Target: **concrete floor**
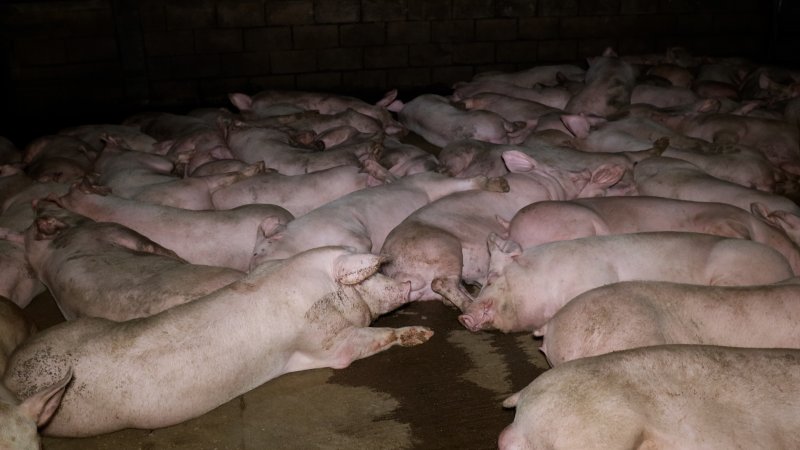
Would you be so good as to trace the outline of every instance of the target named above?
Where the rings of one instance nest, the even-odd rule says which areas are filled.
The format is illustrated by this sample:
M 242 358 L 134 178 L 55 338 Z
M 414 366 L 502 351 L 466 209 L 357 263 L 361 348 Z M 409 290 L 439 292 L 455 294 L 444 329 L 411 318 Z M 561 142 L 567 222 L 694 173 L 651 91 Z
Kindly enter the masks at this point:
M 90 438 L 76 439 L 43 438 L 45 450 L 100 449 L 119 450 L 142 449 L 493 449 L 501 429 L 513 421 L 514 411 L 502 409 L 501 402 L 507 395 L 525 386 L 549 366 L 538 351 L 539 342 L 527 333 L 505 334 L 494 332 L 470 333 L 457 322 L 457 311 L 438 302 L 423 302 L 410 305 L 378 320 L 376 326 L 425 325 L 436 331 L 430 341 L 417 347 L 396 348 L 356 362 L 344 370 L 320 369 L 283 375 L 193 420 L 171 427 L 155 430 L 126 430 Z M 46 293 L 37 297 L 25 310 L 41 329 L 63 320 L 51 296 Z

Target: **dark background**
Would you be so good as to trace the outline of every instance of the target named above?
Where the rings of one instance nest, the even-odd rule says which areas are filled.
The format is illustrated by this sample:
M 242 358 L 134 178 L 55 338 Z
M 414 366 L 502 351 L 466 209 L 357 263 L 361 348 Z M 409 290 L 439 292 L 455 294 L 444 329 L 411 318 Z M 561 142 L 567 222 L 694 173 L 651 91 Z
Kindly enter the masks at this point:
M 389 89 L 398 88 L 406 100 L 422 92 L 448 92 L 453 82 L 469 80 L 475 73 L 488 70 L 518 70 L 539 64 L 581 61 L 612 45 L 620 54 L 661 53 L 669 46 L 684 46 L 696 55 L 748 57 L 758 62 L 797 67 L 800 53 L 800 2 L 794 0 L 332 0 L 22 0 L 0 2 L 1 105 L 0 132 L 21 147 L 35 136 L 52 133 L 66 126 L 93 123 L 117 123 L 132 113 L 147 110 L 185 112 L 195 106 L 228 106 L 227 92 L 253 93 L 266 88 L 301 89 L 351 94 L 373 102 Z

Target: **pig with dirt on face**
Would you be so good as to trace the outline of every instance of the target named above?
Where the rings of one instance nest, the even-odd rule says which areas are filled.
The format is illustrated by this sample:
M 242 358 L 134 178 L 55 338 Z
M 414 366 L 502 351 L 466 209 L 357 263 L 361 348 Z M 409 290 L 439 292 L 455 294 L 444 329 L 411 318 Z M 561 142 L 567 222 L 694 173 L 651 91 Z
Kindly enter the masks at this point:
M 517 243 L 490 234 L 490 264 L 487 282 L 476 299 L 459 318 L 462 324 L 472 331 L 495 328 L 505 332 L 534 330 L 545 324 L 557 311 L 578 294 L 602 285 L 620 281 L 648 279 L 709 285 L 741 285 L 774 283 L 794 276 L 791 266 L 779 252 L 762 244 L 746 240 L 725 238 L 699 233 L 661 232 L 650 232 L 603 236 L 595 236 L 543 244 L 523 250 Z
M 586 450 L 633 449 L 701 449 L 718 450 L 740 448 L 800 449 L 800 421 L 796 412 L 800 409 L 800 350 L 739 348 L 692 345 L 666 345 L 639 348 L 571 361 L 542 374 L 523 390 L 505 400 L 503 406 L 517 408 L 515 419 L 500 435 L 498 443 L 501 450 L 531 450 L 541 448 Z
M 570 360 L 638 347 L 669 344 L 688 344 L 759 348 L 800 348 L 800 327 L 795 326 L 800 320 L 800 286 L 796 277 L 784 283 L 752 286 L 706 286 L 650 281 L 637 281 L 614 283 L 588 291 L 574 298 L 540 329 L 533 334 L 544 337 L 541 349 L 553 367 Z
M 196 417 L 284 373 L 323 367 L 344 368 L 357 359 L 364 358 L 396 345 L 411 346 L 426 342 L 434 333 L 426 327 L 376 328 L 367 326 L 378 316 L 407 303 L 409 286 L 376 273 L 383 259 L 378 255 L 354 253 L 344 247 L 324 247 L 305 252 L 292 258 L 261 265 L 240 280 L 201 299 L 140 320 L 121 323 L 85 318 L 48 328 L 22 346 L 12 356 L 4 380 L 9 389 L 24 397 L 59 378 L 72 366 L 74 371 L 73 387 L 67 389 L 61 407 L 42 433 L 57 436 L 88 436 L 131 427 L 149 429 L 168 426 Z

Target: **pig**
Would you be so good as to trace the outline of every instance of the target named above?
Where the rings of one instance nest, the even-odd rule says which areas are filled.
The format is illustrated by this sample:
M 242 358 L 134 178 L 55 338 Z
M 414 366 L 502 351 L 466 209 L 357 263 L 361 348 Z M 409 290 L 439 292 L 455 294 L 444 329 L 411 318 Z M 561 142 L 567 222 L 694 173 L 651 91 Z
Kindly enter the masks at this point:
M 503 406 L 516 408 L 515 420 L 499 436 L 498 445 L 501 450 L 516 450 L 542 448 L 579 449 L 682 448 L 707 449 L 758 448 L 787 449 L 800 447 L 800 423 L 795 413 L 800 407 L 800 350 L 784 349 L 759 349 L 690 345 L 667 345 L 639 348 L 571 361 L 542 374 L 524 389 L 505 400 Z
M 286 260 L 260 265 L 240 280 L 205 297 L 140 320 L 118 323 L 96 318 L 83 318 L 47 329 L 22 345 L 12 356 L 3 380 L 11 391 L 23 398 L 62 377 L 72 366 L 75 379 L 65 392 L 60 409 L 41 432 L 51 436 L 88 436 L 126 428 L 152 429 L 168 426 L 196 417 L 284 373 L 326 367 L 345 368 L 353 361 L 385 350 L 395 345 L 412 346 L 426 342 L 434 333 L 426 327 L 374 328 L 367 326 L 378 316 L 407 303 L 409 287 L 377 273 L 383 259 L 379 255 L 355 253 L 339 246 L 313 249 Z
M 711 176 L 743 186 L 767 192 L 775 192 L 787 177 L 784 171 L 772 164 L 762 153 L 741 145 L 714 145 L 716 152 L 712 153 L 707 153 L 683 150 L 667 149 L 661 156 L 685 160 L 692 163 Z
M 70 185 L 64 183 L 48 181 L 50 182 L 40 182 L 28 184 L 6 199 L 2 206 L 2 213 L 0 213 L 0 228 L 11 230 L 20 233 L 24 232 L 31 224 L 35 216 L 34 211 L 31 207 L 31 202 L 34 200 L 47 197 L 49 195 L 62 195 L 69 191 Z
M 651 76 L 655 76 L 669 81 L 672 86 L 687 88 L 691 87 L 694 76 L 691 71 L 683 67 L 674 64 L 664 63 L 654 65 L 647 70 L 647 75 Z
M 616 113 L 631 102 L 631 94 L 635 86 L 636 71 L 630 64 L 618 58 L 616 53 L 611 48 L 607 48 L 602 55 L 589 60 L 589 67 L 585 79 L 585 86 L 581 91 L 574 95 L 562 109 L 567 112 L 575 114 L 582 113 L 603 117 Z
M 800 322 L 800 284 L 778 284 L 758 286 L 706 286 L 650 281 L 632 281 L 611 284 L 590 290 L 572 299 L 542 327 L 533 334 L 544 337 L 541 349 L 553 367 L 571 360 L 637 347 L 671 344 L 690 344 L 761 348 L 800 348 L 800 328 L 793 325 Z
M 68 183 L 84 176 L 92 171 L 93 163 L 97 155 L 97 151 L 81 140 L 69 136 L 51 135 L 37 138 L 26 147 L 23 154 L 23 161 L 25 165 L 25 171 L 33 178 L 39 181 L 51 181 Z
M 486 110 L 497 114 L 511 122 L 521 122 L 525 123 L 525 129 L 528 134 L 536 129 L 541 116 L 560 111 L 537 102 L 516 98 L 501 94 L 491 93 L 480 93 L 473 96 L 454 103 L 457 108 L 468 110 Z
M 37 431 L 37 427 L 45 424 L 57 408 L 69 377 L 65 377 L 22 402 L 0 382 L 0 448 L 7 449 L 31 450 L 40 448 L 40 441 Z M 15 348 L 36 331 L 35 325 L 25 317 L 21 309 L 8 298 L 0 296 L 0 375 L 5 371 L 8 358 Z
M 465 177 L 481 175 L 492 176 L 501 176 L 509 172 L 502 155 L 508 152 L 515 152 L 515 159 L 518 163 L 516 170 L 521 172 L 531 170 L 536 164 L 535 159 L 548 166 L 556 167 L 575 172 L 589 170 L 593 177 L 610 172 L 622 171 L 626 177 L 630 178 L 629 169 L 633 168 L 633 162 L 659 153 L 658 149 L 639 152 L 612 154 L 582 152 L 570 148 L 554 146 L 540 141 L 535 144 L 520 146 L 501 145 L 472 140 L 465 140 L 452 143 L 441 150 L 439 157 L 444 171 L 454 177 Z M 610 186 L 604 183 L 601 187 L 592 183 L 578 196 L 585 197 L 607 195 Z M 632 182 L 626 180 L 618 184 Z
M 419 173 L 430 171 L 438 171 L 440 168 L 440 164 L 436 156 L 429 152 L 421 149 L 415 145 L 405 143 L 391 137 L 384 140 L 384 148 L 379 157 L 378 161 L 381 166 L 387 168 L 392 175 L 398 178 Z
M 368 159 L 374 159 L 376 154 L 380 152 L 381 146 L 380 142 L 367 141 L 358 146 L 326 151 L 322 152 L 299 146 L 292 140 L 291 134 L 282 129 L 254 127 L 242 122 L 234 122 L 227 127 L 227 135 L 228 143 L 235 157 L 249 163 L 263 162 L 266 166 L 275 170 L 284 175 L 299 175 L 344 165 L 360 166 L 361 161 Z
M 33 450 L 41 448 L 41 441 L 37 431 L 37 427 L 42 427 L 48 422 L 59 406 L 67 385 L 71 381 L 72 372 L 68 372 L 63 378 L 44 388 L 20 402 L 18 398 L 0 382 L 0 447 L 11 450 Z
M 516 72 L 504 73 L 496 73 L 485 72 L 476 74 L 473 79 L 476 80 L 490 80 L 501 81 L 513 84 L 517 86 L 530 88 L 537 85 L 552 86 L 556 86 L 564 79 L 580 82 L 584 80 L 586 72 L 583 68 L 572 64 L 561 64 L 559 65 L 540 65 Z
M 79 317 L 100 317 L 115 321 L 123 321 L 152 315 L 169 308 L 204 296 L 241 278 L 244 272 L 228 268 L 188 264 L 172 251 L 119 224 L 111 222 L 95 222 L 61 208 L 51 201 L 39 201 L 37 205 L 37 218 L 26 234 L 25 243 L 28 259 L 36 275 L 48 288 L 64 317 L 69 321 Z
M 499 232 L 495 216 L 512 214 L 530 202 L 548 199 L 564 199 L 577 197 L 580 192 L 592 190 L 586 186 L 590 184 L 599 189 L 615 184 L 624 172 L 623 168 L 594 174 L 588 170 L 574 172 L 541 164 L 530 157 L 520 161 L 516 153 L 510 152 L 502 155 L 512 173 L 505 177 L 509 184 L 510 192 L 467 191 L 448 195 L 417 210 L 391 231 L 384 242 L 381 252 L 394 256 L 384 268 L 384 273 L 400 281 L 410 281 L 412 287 L 411 300 L 437 300 L 441 298 L 463 310 L 473 299 L 460 284 L 462 280 L 484 284 L 490 258 L 483 238 L 491 232 Z M 516 173 L 519 161 L 523 164 L 524 173 Z
M 732 205 L 710 202 L 696 202 L 648 196 L 581 198 L 568 201 L 541 201 L 526 206 L 517 212 L 510 221 L 500 220 L 506 230 L 502 237 L 517 242 L 523 249 L 545 243 L 589 236 L 656 231 L 679 231 L 703 233 L 726 237 L 748 239 L 764 244 L 780 252 L 790 264 L 795 274 L 800 274 L 800 250 L 787 233 L 768 224 L 769 220 L 757 216 Z M 764 216 L 770 212 L 763 211 Z
M 642 195 L 664 197 L 684 200 L 726 203 L 740 208 L 749 211 L 752 203 L 761 203 L 771 210 L 784 210 L 800 215 L 800 208 L 792 201 L 784 196 L 749 188 L 713 177 L 692 163 L 679 159 L 664 157 L 652 157 L 639 162 L 635 167 L 633 173 L 637 191 Z
M 686 87 L 668 86 L 658 86 L 643 84 L 638 84 L 632 89 L 630 100 L 631 103 L 646 103 L 661 108 L 665 108 L 693 103 L 699 100 L 699 97 L 690 89 Z
M 222 159 L 218 160 L 210 161 L 196 168 L 191 174 L 191 176 L 199 177 L 241 171 L 247 168 L 250 165 L 238 159 Z M 264 172 L 268 172 L 266 168 Z M 213 193 L 212 195 L 212 202 L 213 200 Z
M 212 198 L 213 192 L 247 178 L 265 171 L 263 163 L 247 165 L 240 171 L 217 174 L 179 178 L 170 173 L 174 166 L 170 160 L 162 156 L 124 149 L 114 142 L 109 142 L 98 159 L 95 169 L 100 174 L 94 179 L 120 197 L 166 206 L 194 210 L 214 209 Z
M 85 142 L 98 151 L 102 149 L 109 138 L 113 139 L 121 145 L 127 148 L 141 152 L 152 153 L 156 143 L 156 139 L 142 132 L 137 127 L 113 124 L 95 124 L 73 127 L 59 130 L 58 134 L 75 137 Z
M 603 236 L 595 236 L 543 244 L 523 250 L 517 243 L 490 234 L 490 264 L 487 282 L 475 300 L 459 317 L 459 321 L 471 331 L 494 328 L 504 332 L 521 331 L 534 331 L 543 325 L 572 298 L 583 292 L 602 285 L 620 281 L 641 280 L 669 281 L 698 284 L 731 286 L 755 284 L 771 284 L 794 276 L 789 263 L 779 252 L 762 244 L 747 240 L 726 238 L 698 233 L 676 232 L 646 232 Z
M 387 107 L 395 101 L 397 94 L 397 90 L 390 90 L 379 101 L 372 105 L 364 101 L 353 97 L 323 93 L 296 91 L 267 90 L 258 93 L 251 97 L 241 93 L 229 93 L 229 99 L 240 111 L 247 118 L 259 118 L 269 114 L 270 109 L 277 104 L 289 104 L 304 110 L 316 111 L 322 114 L 334 114 L 343 112 L 350 109 L 378 120 L 382 125 L 387 134 L 402 136 L 407 132 L 404 126 L 393 118 Z
M 17 165 L 6 164 L 0 166 L 0 212 L 4 211 L 6 201 L 12 198 L 20 192 L 37 182 L 30 177 Z
M 379 252 L 390 231 L 416 210 L 446 195 L 467 190 L 481 189 L 496 192 L 505 192 L 509 190 L 508 182 L 502 178 L 477 177 L 466 179 L 458 179 L 431 172 L 425 172 L 403 178 L 393 183 L 356 191 L 324 205 L 286 224 L 262 224 L 251 262 L 251 268 L 269 260 L 286 258 L 308 249 L 328 245 L 345 245 L 363 252 Z
M 226 210 L 253 203 L 278 205 L 286 209 L 295 217 L 300 217 L 314 209 L 350 193 L 371 186 L 376 186 L 394 178 L 391 174 L 385 175 L 385 169 L 381 168 L 373 161 L 364 161 L 364 169 L 350 165 L 338 166 L 306 174 L 286 176 L 274 171 L 257 175 L 217 190 L 212 195 L 213 206 L 218 210 Z
M 451 97 L 453 101 L 464 101 L 467 99 L 483 93 L 490 93 L 499 94 L 514 98 L 536 102 L 558 110 L 563 110 L 570 100 L 572 95 L 569 90 L 562 87 L 545 87 L 541 86 L 529 87 L 521 87 L 514 84 L 496 80 L 476 80 L 471 82 L 456 83 L 453 87 L 454 91 Z
M 37 278 L 27 259 L 24 243 L 24 235 L 19 232 L 13 230 L 0 228 L 0 296 L 7 298 L 21 308 L 26 307 L 32 300 L 36 296 L 45 290 L 44 286 Z
M 94 186 L 85 183 L 74 187 L 65 195 L 55 199 L 61 207 L 99 222 L 116 222 L 147 237 L 162 246 L 174 251 L 179 256 L 192 264 L 226 267 L 242 271 L 247 271 L 260 226 L 265 221 L 274 225 L 281 225 L 293 220 L 292 214 L 280 206 L 264 204 L 244 205 L 231 210 L 221 211 L 212 210 L 194 211 L 131 200 L 108 194 Z
M 460 110 L 447 98 L 433 94 L 423 94 L 397 108 L 399 120 L 411 131 L 415 132 L 428 142 L 437 146 L 442 147 L 453 141 L 468 138 L 500 144 L 519 143 L 525 136 L 521 133 L 525 128 L 525 122 L 509 122 L 501 116 L 489 111 L 478 110 L 466 111 Z

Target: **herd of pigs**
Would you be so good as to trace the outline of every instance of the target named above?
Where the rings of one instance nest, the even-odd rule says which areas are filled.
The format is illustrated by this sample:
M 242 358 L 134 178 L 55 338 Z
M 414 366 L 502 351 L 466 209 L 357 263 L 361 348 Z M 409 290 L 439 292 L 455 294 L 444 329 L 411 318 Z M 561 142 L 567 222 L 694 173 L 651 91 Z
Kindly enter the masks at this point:
M 126 428 L 157 429 L 194 418 L 284 373 L 322 367 L 338 368 L 391 347 L 423 345 L 435 332 L 425 327 L 370 328 L 371 321 L 411 301 L 443 301 L 459 311 L 459 321 L 469 330 L 527 331 L 544 338 L 541 349 L 553 367 L 503 403 L 518 410 L 497 441 L 502 449 L 800 448 L 800 277 L 800 208 L 791 198 L 800 197 L 800 72 L 729 58 L 696 57 L 677 47 L 662 54 L 619 56 L 610 50 L 582 65 L 541 65 L 517 72 L 485 72 L 454 86 L 450 97 L 425 93 L 403 103 L 394 90 L 375 104 L 340 95 L 294 91 L 229 94 L 235 109 L 202 108 L 183 115 L 147 112 L 130 117 L 121 124 L 82 125 L 35 139 L 19 151 L 10 141 L 0 142 L 0 375 L 0 444 L 22 449 L 38 445 L 37 430 L 51 436 L 89 436 Z M 20 310 L 47 288 L 67 321 L 38 333 Z

